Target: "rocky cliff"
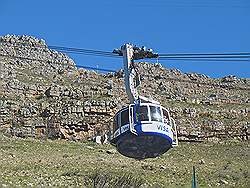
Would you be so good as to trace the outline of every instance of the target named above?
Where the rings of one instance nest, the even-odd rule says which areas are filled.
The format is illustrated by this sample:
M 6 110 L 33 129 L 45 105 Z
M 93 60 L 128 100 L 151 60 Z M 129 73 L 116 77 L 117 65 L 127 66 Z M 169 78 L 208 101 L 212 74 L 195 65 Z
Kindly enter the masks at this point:
M 6 36 L 0 37 L 0 130 L 8 134 L 21 137 L 52 138 L 62 138 L 76 140 L 84 140 L 99 135 L 111 133 L 112 121 L 115 112 L 128 103 L 125 93 L 122 70 L 112 74 L 99 74 L 95 72 L 76 68 L 74 61 L 64 54 L 49 49 L 44 41 L 28 36 Z M 250 132 L 249 102 L 250 78 L 244 79 L 231 76 L 215 79 L 200 74 L 192 73 L 185 74 L 175 69 L 167 69 L 158 64 L 152 64 L 141 62 L 138 66 L 142 79 L 141 95 L 152 97 L 161 102 L 163 106 L 169 109 L 176 122 L 180 139 L 197 141 L 208 140 L 218 140 L 226 138 L 232 138 L 246 140 Z

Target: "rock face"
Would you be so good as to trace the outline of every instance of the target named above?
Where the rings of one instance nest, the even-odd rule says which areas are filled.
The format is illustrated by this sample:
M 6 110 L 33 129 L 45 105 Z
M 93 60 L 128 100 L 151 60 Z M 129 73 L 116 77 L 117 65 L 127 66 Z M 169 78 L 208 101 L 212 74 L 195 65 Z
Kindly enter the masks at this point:
M 128 103 L 123 82 L 122 71 L 113 74 L 109 73 L 105 75 L 82 69 L 77 69 L 73 60 L 64 54 L 49 49 L 44 41 L 28 36 L 8 36 L 0 37 L 0 130 L 15 136 L 24 137 L 49 138 L 55 139 L 60 138 L 78 140 L 85 140 L 100 135 L 109 135 L 112 129 L 112 120 L 115 112 Z M 192 140 L 196 141 L 207 140 L 218 140 L 226 138 L 248 139 L 249 131 L 249 101 L 250 79 L 241 79 L 234 76 L 230 76 L 218 79 L 213 79 L 206 76 L 194 73 L 185 74 L 175 69 L 171 70 L 164 68 L 159 64 L 151 64 L 142 62 L 138 64 L 138 69 L 142 77 L 141 95 L 157 99 L 165 107 L 169 109 L 176 122 L 180 140 Z

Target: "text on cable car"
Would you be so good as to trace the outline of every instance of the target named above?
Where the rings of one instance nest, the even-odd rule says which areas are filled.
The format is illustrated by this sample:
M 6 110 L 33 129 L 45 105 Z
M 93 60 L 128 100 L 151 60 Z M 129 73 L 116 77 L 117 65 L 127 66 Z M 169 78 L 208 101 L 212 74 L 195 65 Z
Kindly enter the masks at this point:
M 157 125 L 158 130 L 164 131 L 165 132 L 169 132 L 168 128 L 163 125 Z

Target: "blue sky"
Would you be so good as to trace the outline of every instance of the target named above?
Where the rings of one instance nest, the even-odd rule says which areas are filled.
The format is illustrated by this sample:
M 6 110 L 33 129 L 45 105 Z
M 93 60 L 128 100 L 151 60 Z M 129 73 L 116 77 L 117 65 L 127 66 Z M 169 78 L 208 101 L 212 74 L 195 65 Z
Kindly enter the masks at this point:
M 153 49 L 159 53 L 197 53 L 246 52 L 250 52 L 250 0 L 126 0 L 122 1 L 118 0 L 48 0 L 37 1 L 31 0 L 0 0 L 0 35 L 12 34 L 21 35 L 31 35 L 45 39 L 48 45 L 52 45 L 111 51 L 115 48 L 119 48 L 124 43 L 129 42 L 138 45 L 144 45 Z M 250 62 L 209 62 L 169 61 L 162 60 L 161 63 L 168 68 L 177 68 L 184 72 L 196 72 L 205 74 L 211 77 L 221 77 L 227 75 L 235 75 L 241 77 L 250 77 Z M 77 64 L 96 67 L 112 69 L 118 69 L 122 67 L 122 60 L 99 57 L 76 55 L 71 55 Z

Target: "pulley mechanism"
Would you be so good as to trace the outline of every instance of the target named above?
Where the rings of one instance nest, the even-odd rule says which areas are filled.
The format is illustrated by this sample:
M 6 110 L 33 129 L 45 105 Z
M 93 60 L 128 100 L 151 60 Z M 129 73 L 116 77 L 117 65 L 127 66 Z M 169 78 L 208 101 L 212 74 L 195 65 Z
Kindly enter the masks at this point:
M 135 46 L 133 46 L 129 44 L 125 44 L 125 45 L 120 48 L 122 49 L 115 49 L 114 48 L 113 53 L 120 55 L 118 56 L 123 56 L 124 54 L 123 55 L 123 50 L 126 45 L 130 47 L 131 49 L 132 51 L 133 49 L 133 54 L 131 58 L 132 60 L 136 60 L 148 58 L 157 58 L 160 56 L 156 53 L 155 52 L 154 54 L 152 49 L 148 49 L 144 46 L 140 47 L 142 48 Z

